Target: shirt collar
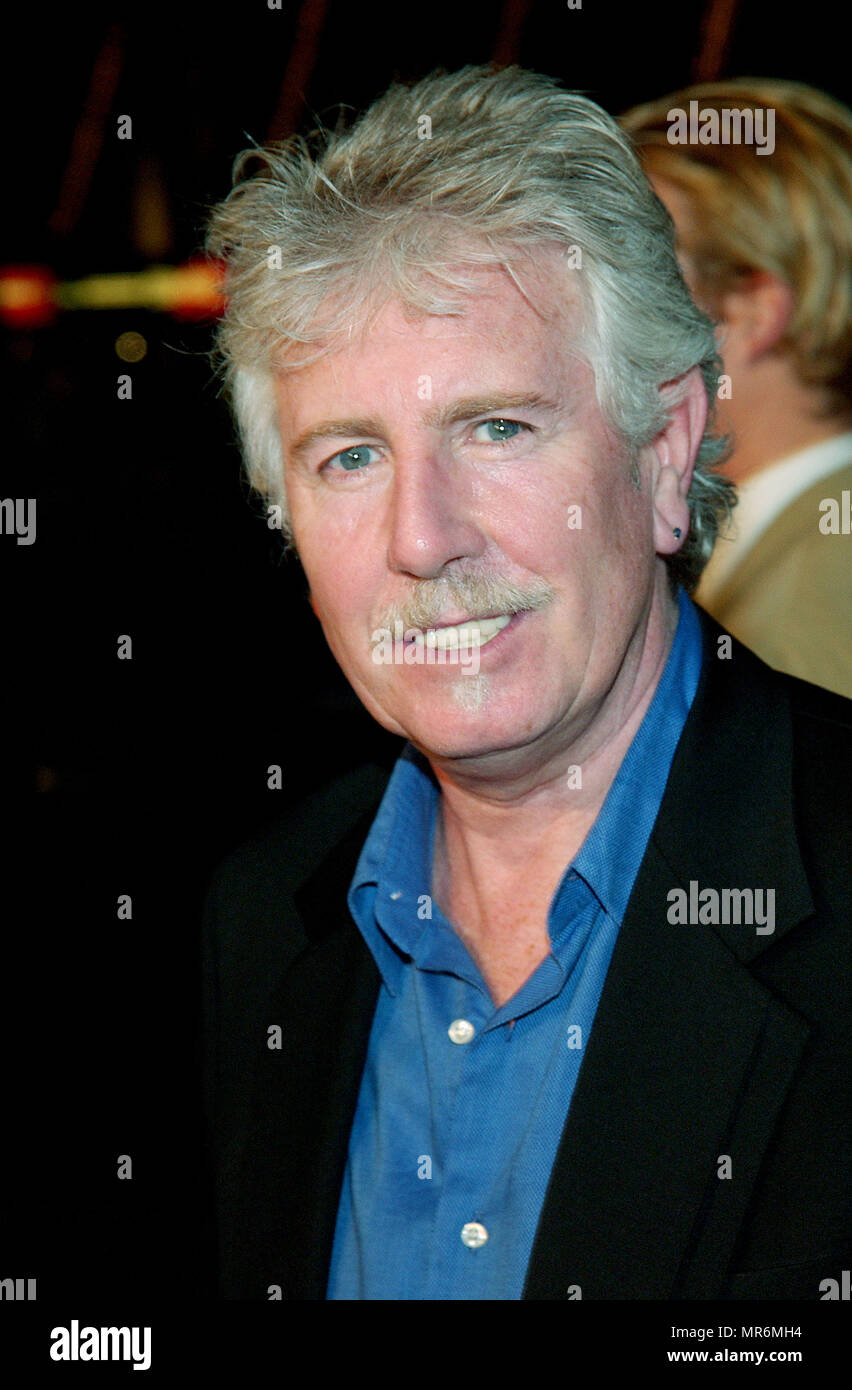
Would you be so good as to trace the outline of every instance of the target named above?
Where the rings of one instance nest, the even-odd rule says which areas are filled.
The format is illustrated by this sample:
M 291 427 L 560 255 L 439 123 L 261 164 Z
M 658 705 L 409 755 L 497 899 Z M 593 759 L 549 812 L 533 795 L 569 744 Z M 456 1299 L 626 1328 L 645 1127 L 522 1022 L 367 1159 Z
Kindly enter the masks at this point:
M 653 699 L 625 755 L 597 817 L 570 866 L 587 883 L 607 913 L 620 925 L 661 803 L 674 753 L 698 686 L 703 654 L 701 627 L 696 609 L 684 591 L 678 588 L 679 619 L 673 642 Z
M 847 431 L 790 454 L 746 477 L 737 487 L 738 502 L 730 521 L 719 536 L 701 579 L 699 594 L 702 604 L 712 603 L 731 575 L 778 517 L 812 486 L 848 465 L 852 459 L 852 431 Z

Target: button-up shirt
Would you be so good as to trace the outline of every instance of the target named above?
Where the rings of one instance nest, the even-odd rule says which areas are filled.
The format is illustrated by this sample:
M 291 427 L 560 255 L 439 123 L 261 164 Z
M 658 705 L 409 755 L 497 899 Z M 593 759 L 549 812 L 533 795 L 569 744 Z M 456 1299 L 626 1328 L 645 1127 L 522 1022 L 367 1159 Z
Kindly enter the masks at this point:
M 678 590 L 679 620 L 672 646 L 653 699 L 579 851 L 566 867 L 548 908 L 550 952 L 510 1000 L 497 1008 L 467 947 L 431 897 L 434 840 L 439 791 L 427 763 L 409 744 L 398 760 L 363 848 L 348 896 L 349 910 L 374 958 L 381 980 L 342 1183 L 327 1291 L 327 1299 L 414 1300 L 519 1300 L 547 1187 L 619 929 L 663 795 L 671 762 L 698 684 L 702 658 L 701 624 L 688 597 Z

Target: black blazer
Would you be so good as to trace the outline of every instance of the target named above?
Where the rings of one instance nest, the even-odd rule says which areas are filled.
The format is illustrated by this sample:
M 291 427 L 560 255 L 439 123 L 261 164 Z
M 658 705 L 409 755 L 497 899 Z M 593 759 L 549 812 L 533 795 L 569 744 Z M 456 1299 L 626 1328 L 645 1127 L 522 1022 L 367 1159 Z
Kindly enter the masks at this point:
M 730 660 L 716 655 L 721 629 L 702 613 L 704 660 L 700 685 L 676 752 L 661 806 L 616 944 L 539 1221 L 523 1293 L 525 1299 L 562 1299 L 578 1284 L 584 1299 L 820 1299 L 820 1283 L 851 1267 L 848 1083 L 852 702 L 771 670 L 734 640 Z M 389 774 L 370 766 L 317 793 L 298 812 L 226 861 L 214 879 L 206 909 L 207 1087 L 216 1194 L 222 1297 L 266 1300 L 277 1285 L 285 1299 L 323 1300 L 348 1141 L 379 985 L 379 974 L 346 905 L 347 887 Z M 667 919 L 670 889 L 702 887 L 775 888 L 775 933 L 760 935 L 751 926 L 672 925 Z M 281 1050 L 267 1048 L 267 1028 L 282 1027 Z

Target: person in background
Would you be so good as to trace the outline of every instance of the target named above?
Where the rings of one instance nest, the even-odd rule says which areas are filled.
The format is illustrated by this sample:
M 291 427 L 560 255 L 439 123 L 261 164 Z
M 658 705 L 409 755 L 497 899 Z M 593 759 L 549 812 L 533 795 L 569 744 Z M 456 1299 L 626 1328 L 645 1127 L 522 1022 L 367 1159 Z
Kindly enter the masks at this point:
M 852 695 L 852 293 L 852 113 L 827 95 L 800 83 L 742 79 L 691 86 L 627 111 L 619 120 L 633 139 L 647 176 L 675 222 L 679 260 L 695 300 L 717 322 L 724 369 L 717 395 L 717 424 L 733 435 L 733 453 L 725 469 L 738 486 L 739 502 L 727 532 L 723 530 L 695 597 L 725 627 L 775 667 L 844 694 Z M 750 124 L 756 138 L 746 144 Z

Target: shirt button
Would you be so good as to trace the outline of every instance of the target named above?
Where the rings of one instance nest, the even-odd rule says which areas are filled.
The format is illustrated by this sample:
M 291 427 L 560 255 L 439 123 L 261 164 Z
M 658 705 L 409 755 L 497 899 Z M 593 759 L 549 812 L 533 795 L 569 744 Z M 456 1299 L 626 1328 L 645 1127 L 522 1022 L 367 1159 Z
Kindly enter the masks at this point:
M 464 1019 L 458 1019 L 453 1021 L 448 1030 L 448 1034 L 451 1040 L 457 1044 L 464 1044 L 470 1041 L 473 1037 L 475 1033 L 474 1026 L 468 1021 Z
M 468 1248 L 476 1249 L 485 1244 L 488 1238 L 488 1233 L 485 1227 L 481 1223 L 475 1222 L 469 1222 L 464 1225 L 461 1231 L 461 1237 L 462 1241 Z

